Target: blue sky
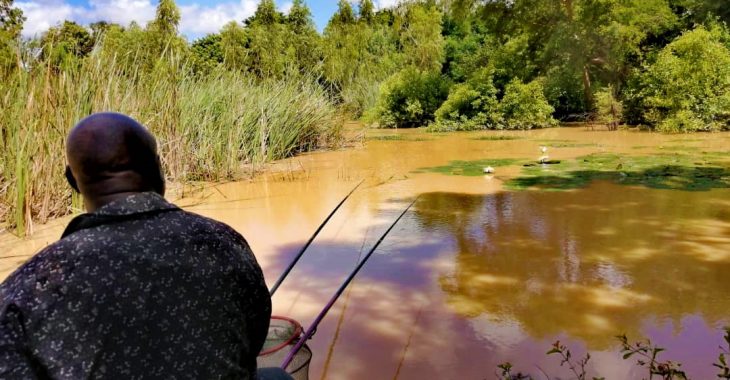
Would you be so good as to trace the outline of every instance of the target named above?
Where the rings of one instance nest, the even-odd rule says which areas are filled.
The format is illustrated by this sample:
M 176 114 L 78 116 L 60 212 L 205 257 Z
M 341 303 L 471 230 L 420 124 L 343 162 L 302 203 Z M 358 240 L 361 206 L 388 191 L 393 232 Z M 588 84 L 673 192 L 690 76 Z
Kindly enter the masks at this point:
M 102 20 L 128 25 L 132 20 L 144 25 L 154 17 L 155 9 L 159 0 L 16 0 L 15 5 L 22 9 L 27 18 L 23 33 L 27 37 L 38 35 L 52 26 L 66 20 L 70 20 L 85 24 Z M 218 31 L 223 25 L 233 20 L 239 22 L 253 14 L 260 0 L 177 0 L 182 15 L 180 30 L 190 40 Z M 317 28 L 321 31 L 337 7 L 337 0 L 304 0 L 312 11 Z M 276 0 L 277 5 L 281 11 L 288 12 L 292 0 Z M 387 7 L 395 4 L 398 0 L 375 0 L 376 7 Z

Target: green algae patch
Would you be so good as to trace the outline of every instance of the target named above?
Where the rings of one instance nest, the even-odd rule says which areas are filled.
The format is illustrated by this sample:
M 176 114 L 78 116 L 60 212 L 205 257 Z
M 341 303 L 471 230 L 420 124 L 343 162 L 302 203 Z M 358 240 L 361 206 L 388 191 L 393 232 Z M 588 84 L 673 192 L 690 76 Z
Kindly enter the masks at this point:
M 450 161 L 447 165 L 432 167 L 420 168 L 415 171 L 417 173 L 424 173 L 428 172 L 435 173 L 439 173 L 449 175 L 476 176 L 484 175 L 484 168 L 489 166 L 494 167 L 501 167 L 513 165 L 525 160 L 511 159 L 482 159 L 484 160 L 463 161 L 459 160 L 455 161 Z
M 730 160 L 727 154 L 722 152 L 703 152 L 699 154 L 686 154 L 682 153 L 641 156 L 622 156 L 614 154 L 598 153 L 580 157 L 549 166 L 537 165 L 523 168 L 521 176 L 508 180 L 505 185 L 507 189 L 516 190 L 536 189 L 545 190 L 568 190 L 584 187 L 596 180 L 607 180 L 615 183 L 661 189 L 668 189 L 690 191 L 704 191 L 716 188 L 730 188 Z
M 657 149 L 664 150 L 671 152 L 698 152 L 703 148 L 696 146 L 687 146 L 673 145 L 670 145 L 666 146 L 661 146 Z
M 491 136 L 487 135 L 489 136 L 480 136 L 472 138 L 472 140 L 487 141 L 503 141 L 518 140 L 523 139 L 522 137 L 505 135 L 497 135 Z
M 603 145 L 596 143 L 585 143 L 579 142 L 572 140 L 550 139 L 539 139 L 535 140 L 536 144 L 541 146 L 545 146 L 549 148 L 569 148 L 592 147 L 600 147 Z
M 423 137 L 412 136 L 396 135 L 382 135 L 378 136 L 370 136 L 366 137 L 366 141 L 427 141 L 431 139 Z
M 599 147 L 603 146 L 601 144 L 591 143 L 556 143 L 552 144 L 547 144 L 546 146 L 550 148 L 571 148 L 592 147 Z

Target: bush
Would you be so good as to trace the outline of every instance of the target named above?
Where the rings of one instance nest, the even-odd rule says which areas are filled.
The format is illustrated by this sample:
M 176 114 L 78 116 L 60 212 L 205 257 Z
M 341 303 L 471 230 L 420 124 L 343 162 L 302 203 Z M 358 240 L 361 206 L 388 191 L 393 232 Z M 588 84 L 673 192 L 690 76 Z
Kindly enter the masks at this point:
M 459 130 L 492 129 L 500 126 L 501 118 L 497 111 L 498 103 L 496 96 L 497 91 L 492 82 L 491 70 L 481 69 L 474 74 L 467 82 L 453 87 L 447 99 L 435 113 L 436 122 L 430 129 L 437 130 Z
M 595 113 L 597 122 L 606 124 L 611 129 L 616 129 L 619 123 L 621 122 L 623 114 L 623 106 L 622 102 L 616 99 L 614 95 L 614 91 L 612 86 L 597 91 L 595 95 L 596 107 Z
M 377 104 L 367 119 L 378 122 L 381 126 L 388 127 L 404 128 L 424 126 L 433 121 L 435 112 L 447 97 L 450 85 L 449 81 L 436 72 L 424 72 L 414 68 L 408 67 L 395 74 L 385 81 L 381 87 Z
M 502 127 L 508 129 L 527 129 L 549 127 L 557 125 L 558 122 L 552 116 L 554 109 L 548 102 L 543 93 L 543 87 L 541 81 L 537 80 L 524 84 L 518 80 L 514 80 L 506 86 L 504 95 L 499 106 L 504 121 Z
M 730 129 L 730 50 L 722 42 L 718 31 L 708 31 L 701 26 L 694 30 L 683 34 L 668 45 L 660 52 L 656 61 L 647 71 L 643 78 L 643 101 L 645 108 L 644 117 L 660 131 L 677 132 L 706 131 L 724 129 Z
M 692 112 L 688 110 L 679 110 L 659 122 L 656 126 L 659 131 L 670 133 L 691 132 L 704 130 L 707 125 Z

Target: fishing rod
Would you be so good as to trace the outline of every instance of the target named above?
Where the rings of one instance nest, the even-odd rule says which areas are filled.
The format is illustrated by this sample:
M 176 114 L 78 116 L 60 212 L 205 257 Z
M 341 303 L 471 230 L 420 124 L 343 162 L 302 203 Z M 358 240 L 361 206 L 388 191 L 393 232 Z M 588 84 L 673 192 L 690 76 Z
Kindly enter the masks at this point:
M 300 349 L 313 334 L 319 324 L 337 300 L 377 248 L 384 239 L 400 220 L 405 215 L 418 199 L 417 196 L 389 227 L 370 250 L 358 264 L 346 279 L 316 318 L 312 324 L 289 353 L 281 365 L 281 369 L 286 369 Z
M 270 296 L 273 296 L 276 291 L 284 280 L 288 275 L 310 245 L 323 228 L 342 205 L 355 191 L 364 181 L 364 178 L 345 196 L 320 225 L 311 237 L 301 249 L 276 282 L 272 287 L 270 291 Z

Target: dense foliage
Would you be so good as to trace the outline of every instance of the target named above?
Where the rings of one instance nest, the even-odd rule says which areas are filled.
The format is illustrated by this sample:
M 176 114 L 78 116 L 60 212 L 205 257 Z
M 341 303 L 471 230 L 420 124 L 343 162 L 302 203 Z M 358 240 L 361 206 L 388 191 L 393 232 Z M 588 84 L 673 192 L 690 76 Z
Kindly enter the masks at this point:
M 277 10 L 274 0 L 261 0 L 255 13 L 249 19 L 232 21 L 218 32 L 189 42 L 178 31 L 181 14 L 173 0 L 160 0 L 155 19 L 147 25 L 121 25 L 100 21 L 87 26 L 66 20 L 31 40 L 20 36 L 25 18 L 11 0 L 0 0 L 0 87 L 2 107 L 0 142 L 8 148 L 0 161 L 0 220 L 14 219 L 18 226 L 31 219 L 68 212 L 69 194 L 56 192 L 61 177 L 31 165 L 29 157 L 39 152 L 60 151 L 54 142 L 80 117 L 94 110 L 115 109 L 135 114 L 172 141 L 201 147 L 197 150 L 168 151 L 171 177 L 214 179 L 229 177 L 238 161 L 257 162 L 312 148 L 337 127 L 335 109 L 384 127 L 429 127 L 436 130 L 523 129 L 553 126 L 558 121 L 587 120 L 615 127 L 622 123 L 646 125 L 665 132 L 730 130 L 730 10 L 721 0 L 406 0 L 391 8 L 377 9 L 372 0 L 338 1 L 338 9 L 320 34 L 304 0 L 294 0 L 288 14 Z M 208 162 L 190 157 L 214 157 L 215 165 Z M 245 154 L 221 153 L 234 147 Z M 70 86 L 87 83 L 85 92 Z M 219 153 L 209 155 L 201 149 L 216 149 Z M 201 129 L 183 130 L 196 124 Z
M 295 0 L 287 14 L 278 11 L 273 0 L 261 0 L 254 16 L 226 25 L 221 31 L 188 43 L 177 32 L 180 14 L 172 0 L 162 0 L 155 19 L 146 28 L 135 24 L 124 26 L 99 22 L 86 27 L 67 21 L 50 29 L 34 43 L 42 50 L 41 57 L 59 69 L 76 65 L 97 47 L 108 57 L 130 68 L 133 61 L 146 72 L 153 71 L 159 56 L 173 57 L 197 77 L 206 77 L 219 67 L 265 79 L 313 78 L 344 110 L 356 118 L 364 114 L 376 125 L 395 127 L 431 125 L 436 129 L 516 128 L 551 126 L 558 120 L 588 120 L 615 126 L 621 123 L 646 124 L 663 131 L 728 130 L 727 79 L 730 9 L 719 0 L 409 0 L 391 8 L 376 9 L 372 0 L 338 1 L 338 8 L 321 34 L 316 29 L 305 0 Z M 24 18 L 9 0 L 2 0 L 0 7 L 0 68 L 24 65 L 16 45 Z M 519 101 L 534 102 L 519 109 L 506 105 L 516 99 L 505 99 L 508 87 L 516 97 L 517 82 L 541 89 L 542 96 L 522 96 Z M 482 76 L 483 88 L 474 85 L 477 73 Z M 419 94 L 424 85 L 436 87 Z M 404 78 L 414 78 L 413 83 L 404 83 Z M 513 112 L 537 112 L 518 115 Z
M 699 27 L 696 29 L 685 33 L 661 50 L 655 62 L 648 68 L 643 82 L 645 111 L 646 119 L 654 123 L 659 130 L 670 132 L 689 132 L 701 130 L 717 130 L 727 128 L 730 124 L 730 50 L 722 41 L 722 31 L 718 30 L 714 33 Z

